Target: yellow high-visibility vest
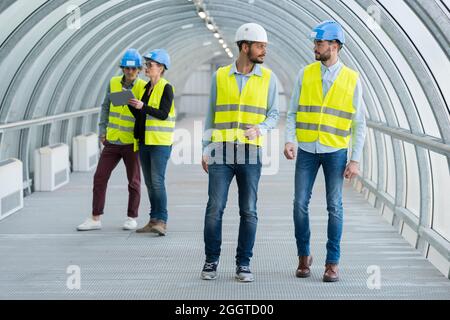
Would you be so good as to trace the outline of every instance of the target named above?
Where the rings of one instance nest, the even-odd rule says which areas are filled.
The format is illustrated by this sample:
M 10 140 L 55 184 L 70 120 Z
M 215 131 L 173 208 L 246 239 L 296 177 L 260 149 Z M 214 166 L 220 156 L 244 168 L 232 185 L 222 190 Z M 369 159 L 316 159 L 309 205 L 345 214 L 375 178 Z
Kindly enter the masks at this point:
M 145 145 L 158 145 L 169 146 L 173 144 L 174 131 L 176 122 L 176 115 L 174 101 L 173 99 L 170 111 L 166 120 L 161 120 L 151 116 L 147 114 L 145 124 L 146 129 L 145 132 Z M 148 105 L 154 108 L 159 109 L 161 100 L 166 84 L 169 83 L 166 79 L 162 78 L 156 83 L 153 89 L 149 99 Z
M 323 92 L 321 72 L 321 62 L 316 62 L 309 65 L 305 68 L 303 78 L 296 119 L 296 134 L 298 142 L 313 142 L 319 139 L 320 144 L 336 148 L 347 148 L 349 144 L 351 133 L 351 128 L 353 115 L 356 111 L 353 105 L 353 98 L 359 74 L 355 71 L 345 66 L 343 66 L 336 79 L 325 97 L 323 97 Z
M 212 142 L 232 142 L 237 141 L 243 143 L 262 146 L 263 142 L 262 136 L 252 140 L 248 140 L 244 135 L 247 125 L 258 125 L 266 119 L 267 105 L 271 75 L 272 71 L 261 66 L 262 76 L 258 76 L 254 74 L 249 78 L 241 93 L 240 92 L 234 74 L 230 75 L 231 65 L 217 69 L 216 77 L 217 89 L 216 108 L 214 116 L 214 128 L 212 134 Z
M 111 103 L 110 105 L 109 116 L 106 134 L 106 139 L 109 141 L 119 141 L 124 144 L 134 144 L 134 127 L 135 119 L 133 115 L 130 111 L 128 105 L 120 106 L 115 106 Z M 138 77 L 135 81 L 132 91 L 134 95 L 137 99 L 141 99 L 145 91 L 146 82 Z M 113 77 L 110 82 L 110 93 L 123 91 L 122 84 L 122 75 L 117 77 Z

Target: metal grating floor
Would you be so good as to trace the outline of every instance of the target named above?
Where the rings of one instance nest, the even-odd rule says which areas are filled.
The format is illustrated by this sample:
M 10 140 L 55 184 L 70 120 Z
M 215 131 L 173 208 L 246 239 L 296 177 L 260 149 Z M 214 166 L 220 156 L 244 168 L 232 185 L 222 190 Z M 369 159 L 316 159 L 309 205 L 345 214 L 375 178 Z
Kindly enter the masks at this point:
M 262 176 L 258 204 L 259 222 L 252 267 L 256 279 L 254 283 L 244 284 L 234 281 L 234 259 L 239 219 L 235 182 L 230 190 L 228 204 L 224 217 L 222 254 L 218 280 L 205 282 L 199 278 L 203 260 L 203 216 L 207 199 L 207 176 L 203 174 L 199 165 L 169 165 L 167 179 L 170 213 L 167 236 L 140 235 L 119 229 L 125 218 L 127 195 L 125 172 L 122 162 L 111 177 L 102 231 L 76 233 L 75 228 L 90 212 L 92 181 L 93 173 L 73 173 L 69 184 L 52 193 L 35 193 L 26 198 L 24 209 L 0 222 L 0 299 L 237 299 L 440 299 L 450 299 L 450 281 L 414 249 L 357 193 L 347 184 L 344 192 L 345 220 L 342 245 L 341 282 L 331 284 L 321 282 L 325 252 L 326 230 L 326 207 L 322 173 L 319 174 L 311 203 L 312 249 L 315 258 L 311 278 L 298 280 L 294 275 L 297 262 L 292 216 L 292 204 L 294 163 L 280 159 L 280 170 L 277 176 Z M 81 289 L 69 290 L 65 284 L 69 275 L 66 271 L 69 265 L 78 265 L 81 271 Z M 381 273 L 381 289 L 369 289 L 367 267 L 372 265 L 379 266 Z M 139 221 L 140 227 L 147 222 L 148 201 L 145 186 L 142 186 L 142 199 Z M 178 126 L 192 129 L 192 119 L 185 119 Z

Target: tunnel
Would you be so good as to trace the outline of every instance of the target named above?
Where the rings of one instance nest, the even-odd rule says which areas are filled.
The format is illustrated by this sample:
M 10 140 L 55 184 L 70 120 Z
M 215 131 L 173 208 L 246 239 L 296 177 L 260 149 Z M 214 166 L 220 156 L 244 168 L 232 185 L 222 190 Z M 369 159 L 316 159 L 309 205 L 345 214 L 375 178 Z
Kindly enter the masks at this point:
M 3 243 L 0 247 L 0 298 L 7 299 L 44 297 L 69 299 L 92 296 L 100 298 L 189 299 L 294 299 L 327 297 L 375 299 L 390 297 L 405 299 L 450 299 L 450 169 L 450 0 L 438 0 L 113 0 L 33 1 L 3 0 L 0 4 L 0 71 L 0 170 L 1 189 L 0 234 Z M 349 213 L 344 223 L 344 243 L 349 256 L 345 275 L 335 291 L 313 284 L 309 293 L 302 293 L 301 284 L 289 278 L 291 270 L 282 263 L 296 267 L 292 215 L 294 164 L 285 160 L 282 154 L 286 114 L 299 70 L 314 61 L 314 44 L 309 38 L 312 27 L 325 20 L 336 20 L 344 29 L 346 41 L 339 58 L 347 66 L 358 71 L 362 85 L 367 129 L 359 176 L 345 184 L 344 207 Z M 276 168 L 262 176 L 258 202 L 259 226 L 255 247 L 255 273 L 266 280 L 251 289 L 236 290 L 231 282 L 212 288 L 198 280 L 203 257 L 203 221 L 207 198 L 207 176 L 201 172 L 201 136 L 208 105 L 212 75 L 219 67 L 231 64 L 239 55 L 235 34 L 240 25 L 250 22 L 258 23 L 267 30 L 268 42 L 264 65 L 275 73 L 278 79 L 280 121 L 268 147 L 269 158 L 276 162 Z M 167 242 L 121 232 L 116 226 L 88 236 L 75 232 L 75 226 L 90 210 L 93 169 L 82 173 L 75 170 L 75 137 L 97 135 L 100 109 L 110 78 L 123 74 L 118 62 L 129 47 L 144 54 L 156 48 L 164 48 L 170 53 L 171 67 L 164 75 L 174 87 L 178 139 L 191 142 L 187 151 L 175 146 L 173 152 L 183 153 L 184 160 L 170 161 L 167 173 L 169 210 L 174 213 Z M 66 146 L 69 167 L 57 178 L 68 181 L 55 191 L 39 191 L 36 169 L 40 148 Z M 111 178 L 108 191 L 109 219 L 120 221 L 124 216 L 127 188 L 124 168 L 120 165 Z M 231 189 L 224 220 L 224 263 L 233 256 L 239 217 L 235 189 Z M 314 190 L 312 211 L 317 207 L 315 238 L 317 251 L 323 251 L 326 232 L 323 219 L 326 208 L 323 183 Z M 82 290 L 70 290 L 66 287 L 67 267 L 79 264 L 83 277 Z M 381 271 L 381 290 L 368 290 L 366 280 L 374 269 Z M 143 187 L 139 222 L 145 223 L 148 199 Z M 181 262 L 186 281 L 184 285 L 171 265 Z M 150 281 L 170 278 L 149 293 Z M 7 166 L 20 163 L 18 174 L 11 175 Z M 13 177 L 20 177 L 17 189 L 11 188 Z M 139 285 L 133 286 L 135 279 L 141 279 Z

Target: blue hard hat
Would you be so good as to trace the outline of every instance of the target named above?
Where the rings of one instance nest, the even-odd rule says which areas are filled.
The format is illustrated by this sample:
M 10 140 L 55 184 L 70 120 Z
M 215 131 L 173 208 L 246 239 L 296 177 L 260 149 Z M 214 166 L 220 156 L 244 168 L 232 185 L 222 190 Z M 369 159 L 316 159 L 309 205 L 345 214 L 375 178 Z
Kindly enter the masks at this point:
M 142 57 L 139 52 L 135 49 L 129 48 L 125 53 L 121 61 L 121 63 L 120 67 L 130 67 L 141 68 L 142 66 Z
M 145 59 L 152 60 L 160 64 L 164 65 L 164 66 L 167 71 L 170 67 L 170 57 L 166 50 L 164 49 L 154 49 L 144 56 Z
M 335 21 L 331 20 L 327 20 L 322 22 L 313 28 L 310 38 L 317 40 L 329 40 L 327 41 L 335 40 L 339 40 L 343 44 L 345 43 L 345 39 L 344 32 L 340 24 Z

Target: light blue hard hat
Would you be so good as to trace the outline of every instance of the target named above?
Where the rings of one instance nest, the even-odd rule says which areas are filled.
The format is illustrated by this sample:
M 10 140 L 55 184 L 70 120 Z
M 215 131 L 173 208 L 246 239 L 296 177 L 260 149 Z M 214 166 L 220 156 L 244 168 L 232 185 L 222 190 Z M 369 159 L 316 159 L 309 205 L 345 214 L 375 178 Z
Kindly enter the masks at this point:
M 310 38 L 314 40 L 326 40 L 330 41 L 335 40 L 339 40 L 343 45 L 345 42 L 345 37 L 344 32 L 340 24 L 335 21 L 331 20 L 327 20 L 322 22 L 313 28 Z
M 167 71 L 170 67 L 170 57 L 168 53 L 165 49 L 154 49 L 144 56 L 145 59 L 152 60 L 160 64 L 164 65 L 164 66 Z
M 121 63 L 120 67 L 125 68 L 123 67 L 128 67 L 141 68 L 142 66 L 142 57 L 138 51 L 136 49 L 130 48 L 125 53 L 121 61 Z

